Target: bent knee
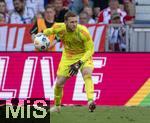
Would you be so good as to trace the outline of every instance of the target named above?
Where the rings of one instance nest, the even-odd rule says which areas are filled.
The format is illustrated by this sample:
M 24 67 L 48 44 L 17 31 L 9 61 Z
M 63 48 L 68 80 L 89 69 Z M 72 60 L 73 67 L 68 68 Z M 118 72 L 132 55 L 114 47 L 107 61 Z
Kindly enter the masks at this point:
M 64 87 L 64 84 L 58 83 L 56 83 L 56 86 L 59 87 Z
M 92 75 L 92 73 L 93 69 L 91 68 L 83 68 L 82 72 L 82 76 L 88 75 Z

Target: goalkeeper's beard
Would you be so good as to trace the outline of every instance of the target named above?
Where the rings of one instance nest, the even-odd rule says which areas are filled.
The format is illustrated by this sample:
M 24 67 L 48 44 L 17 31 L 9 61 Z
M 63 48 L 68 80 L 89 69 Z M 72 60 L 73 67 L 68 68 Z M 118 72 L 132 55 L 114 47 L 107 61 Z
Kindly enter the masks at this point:
M 77 26 L 73 26 L 71 27 L 67 25 L 66 26 L 68 31 L 70 32 L 74 32 Z

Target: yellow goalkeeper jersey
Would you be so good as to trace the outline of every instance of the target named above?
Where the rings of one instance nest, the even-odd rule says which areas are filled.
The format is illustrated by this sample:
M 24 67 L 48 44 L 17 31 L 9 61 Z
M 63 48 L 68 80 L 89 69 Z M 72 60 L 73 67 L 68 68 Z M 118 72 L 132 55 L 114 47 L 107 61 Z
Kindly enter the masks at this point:
M 63 57 L 67 58 L 68 59 L 77 58 L 75 57 L 80 57 L 80 60 L 84 62 L 91 58 L 94 52 L 94 46 L 93 41 L 88 30 L 85 26 L 78 24 L 76 30 L 72 32 L 67 31 L 65 23 L 55 23 L 53 27 L 46 29 L 45 29 L 43 33 L 48 36 L 52 34 L 55 34 L 59 36 L 63 44 L 64 48 L 63 53 Z

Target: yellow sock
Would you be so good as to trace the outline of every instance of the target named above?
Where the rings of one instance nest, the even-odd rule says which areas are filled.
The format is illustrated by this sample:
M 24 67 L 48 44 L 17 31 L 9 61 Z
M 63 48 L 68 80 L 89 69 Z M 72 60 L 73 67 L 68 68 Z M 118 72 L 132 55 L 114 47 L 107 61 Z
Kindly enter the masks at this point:
M 54 91 L 55 104 L 56 106 L 60 106 L 61 105 L 61 101 L 63 94 L 63 87 L 60 87 L 56 85 Z
M 85 88 L 88 100 L 89 101 L 94 99 L 94 85 L 93 84 L 91 75 L 86 75 L 84 76 Z

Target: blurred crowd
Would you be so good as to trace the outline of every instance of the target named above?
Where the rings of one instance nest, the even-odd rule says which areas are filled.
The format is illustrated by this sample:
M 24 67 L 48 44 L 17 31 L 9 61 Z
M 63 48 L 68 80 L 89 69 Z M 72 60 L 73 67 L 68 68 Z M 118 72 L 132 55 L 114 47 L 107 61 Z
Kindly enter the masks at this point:
M 129 25 L 134 23 L 135 15 L 135 4 L 133 0 L 0 0 L 0 24 L 34 24 L 30 32 L 30 33 L 32 37 L 39 32 L 42 32 L 44 29 L 52 27 L 55 22 L 64 22 L 64 16 L 67 11 L 71 11 L 75 12 L 78 16 L 78 20 L 80 24 L 101 24 L 122 25 L 118 27 L 113 27 L 113 26 L 108 29 L 108 34 L 109 50 L 112 51 L 126 51 L 126 32 L 123 26 L 125 25 Z M 51 35 L 50 38 L 49 36 L 50 41 L 54 41 L 56 39 L 59 41 L 56 36 Z M 55 47 L 51 51 L 55 51 Z
M 42 18 L 46 19 L 51 22 L 63 22 L 64 20 L 64 14 L 69 10 L 70 10 L 78 14 L 79 18 L 79 23 L 84 24 L 92 24 L 99 23 L 108 24 L 113 23 L 113 20 L 118 19 L 120 20 L 116 23 L 125 24 L 132 24 L 134 21 L 135 16 L 135 12 L 134 1 L 132 0 L 0 0 L 0 23 L 6 24 L 8 23 L 27 24 L 36 22 L 37 19 Z

